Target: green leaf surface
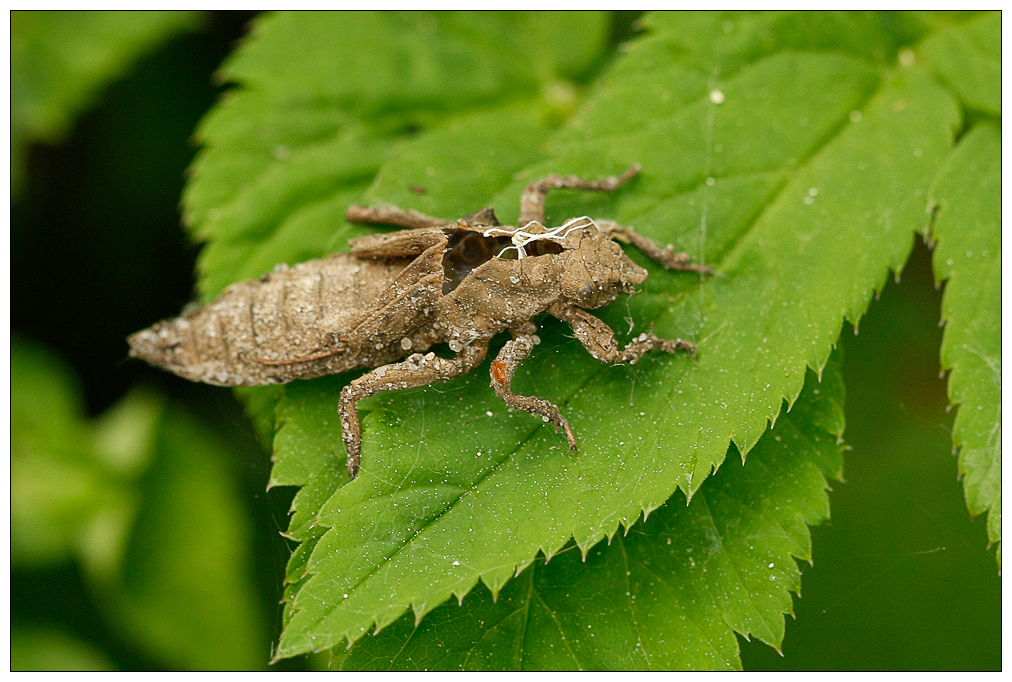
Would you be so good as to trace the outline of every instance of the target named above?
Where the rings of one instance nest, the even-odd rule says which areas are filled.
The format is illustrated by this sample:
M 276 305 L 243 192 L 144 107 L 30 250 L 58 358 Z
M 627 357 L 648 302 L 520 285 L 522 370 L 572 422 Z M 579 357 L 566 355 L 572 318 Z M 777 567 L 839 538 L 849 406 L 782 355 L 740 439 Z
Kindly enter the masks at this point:
M 925 41 L 921 48 L 921 52 L 930 66 L 944 83 L 955 91 L 967 107 L 994 116 L 1001 116 L 1001 16 L 999 12 L 989 12 L 968 21 L 939 32 Z
M 930 236 L 937 241 L 934 254 L 935 276 L 947 282 L 941 310 L 946 325 L 941 354 L 943 369 L 950 370 L 949 395 L 951 403 L 960 407 L 953 428 L 953 446 L 960 449 L 959 466 L 968 507 L 972 515 L 988 514 L 988 539 L 997 545 L 997 561 L 1001 564 L 1001 149 L 1001 135 L 999 126 L 984 122 L 970 130 L 952 152 L 940 172 L 930 196 L 937 213 Z
M 43 629 L 13 626 L 10 633 L 10 671 L 108 671 L 116 669 L 105 655 L 87 642 L 60 630 L 47 628 Z
M 573 116 L 550 104 L 565 69 L 531 79 L 526 47 L 506 56 L 486 15 L 437 16 L 432 42 L 419 31 L 406 38 L 394 18 L 359 18 L 324 30 L 311 15 L 266 18 L 227 70 L 241 84 L 201 129 L 206 144 L 186 196 L 194 233 L 209 241 L 201 263 L 206 297 L 240 277 L 255 277 L 279 262 L 319 256 L 363 232 L 340 217 L 351 202 L 394 203 L 451 219 L 491 204 L 503 220 L 514 221 L 523 184 L 555 171 L 597 178 L 640 162 L 642 175 L 612 196 L 563 190 L 548 197 L 548 220 L 553 224 L 575 215 L 612 218 L 714 265 L 719 275 L 707 280 L 663 270 L 629 250 L 651 273 L 641 293 L 597 312 L 624 341 L 648 329 L 698 343 L 698 357 L 651 356 L 634 366 L 607 367 L 591 359 L 560 323 L 543 321 L 540 346 L 517 374 L 513 389 L 559 403 L 581 441 L 580 453 L 567 454 L 559 437 L 527 414 L 507 411 L 488 386 L 487 366 L 446 384 L 376 396 L 360 404 L 365 436 L 360 479 L 343 486 L 336 395 L 348 376 L 286 385 L 272 411 L 277 423 L 273 485 L 300 485 L 289 535 L 314 545 L 293 558 L 284 633 L 276 657 L 333 647 L 394 622 L 410 607 L 418 619 L 452 596 L 463 598 L 481 579 L 495 594 L 539 555 L 554 556 L 573 539 L 583 552 L 665 503 L 677 489 L 691 499 L 733 444 L 746 455 L 782 408 L 798 399 L 808 368 L 820 371 L 846 319 L 856 322 L 891 270 L 900 271 L 917 231 L 927 228 L 927 190 L 963 119 L 952 95 L 920 71 L 895 65 L 895 54 L 933 28 L 918 15 L 774 14 L 651 15 L 646 32 L 624 46 L 596 79 L 569 84 L 580 99 Z M 288 116 L 303 116 L 309 103 L 333 126 L 305 136 L 283 132 Z M 383 60 L 400 61 L 402 71 L 427 65 L 441 74 L 397 99 L 401 73 Z M 453 66 L 446 53 L 458 43 L 502 71 Z M 772 643 L 783 611 L 768 605 L 756 611 Z M 372 22 L 370 41 L 399 46 L 367 54 L 355 22 Z M 250 152 L 256 138 L 242 131 L 261 131 L 269 142 Z M 294 35 L 327 45 L 295 48 Z M 250 163 L 239 180 L 222 171 Z M 454 82 L 453 108 L 446 107 L 446 82 Z M 588 52 L 581 74 L 603 58 Z
M 417 627 L 407 614 L 379 634 L 361 639 L 340 662 L 341 669 L 739 669 L 738 646 L 732 630 L 779 646 L 783 633 L 783 613 L 793 613 L 789 590 L 800 594 L 800 572 L 794 559 L 812 560 L 807 526 L 827 519 L 829 508 L 824 475 L 840 477 L 842 464 L 843 391 L 836 362 L 825 370 L 821 384 L 810 371 L 804 393 L 789 413 L 784 412 L 749 454 L 747 467 L 731 461 L 704 484 L 689 503 L 678 493 L 645 521 L 593 547 L 585 557 L 572 544 L 548 562 L 536 561 L 493 597 L 487 589 L 475 589 L 459 605 L 452 600 L 436 609 Z
M 192 179 L 184 194 L 185 218 L 199 238 L 209 241 L 199 261 L 202 293 L 209 299 L 234 281 L 259 276 L 279 262 L 297 262 L 345 249 L 347 239 L 367 233 L 359 227 L 349 227 L 342 218 L 348 205 L 360 198 L 396 141 L 405 139 L 415 129 L 502 104 L 503 99 L 523 102 L 537 110 L 550 106 L 538 93 L 584 75 L 603 47 L 607 24 L 602 13 L 488 14 L 356 13 L 281 14 L 255 22 L 254 36 L 222 67 L 226 78 L 244 87 L 228 96 L 199 127 L 197 138 L 207 143 L 191 169 Z M 495 145 L 496 153 L 508 153 L 508 147 Z M 497 129 L 509 131 L 513 119 Z
M 12 171 L 16 183 L 22 172 L 24 147 L 33 140 L 55 143 L 63 137 L 76 117 L 92 103 L 106 84 L 124 75 L 138 57 L 155 48 L 169 37 L 196 26 L 201 16 L 195 12 L 146 11 L 142 12 L 105 11 L 19 11 L 11 13 L 11 103 Z

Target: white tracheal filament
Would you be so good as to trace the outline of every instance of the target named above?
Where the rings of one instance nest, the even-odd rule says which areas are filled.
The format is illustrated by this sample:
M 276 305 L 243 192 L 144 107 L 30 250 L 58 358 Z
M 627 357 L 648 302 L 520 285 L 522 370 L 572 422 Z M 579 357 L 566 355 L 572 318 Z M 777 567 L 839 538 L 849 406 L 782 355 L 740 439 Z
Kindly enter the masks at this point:
M 554 240 L 562 242 L 572 231 L 593 227 L 599 231 L 601 230 L 589 216 L 581 216 L 570 220 L 558 227 L 536 234 L 525 231 L 533 225 L 541 225 L 536 221 L 530 221 L 522 227 L 514 228 L 510 230 L 496 227 L 490 228 L 483 233 L 484 237 L 495 236 L 510 236 L 513 245 L 506 247 L 496 255 L 501 259 L 504 252 L 514 248 L 518 254 L 518 260 L 527 257 L 525 247 L 532 242 L 540 240 Z

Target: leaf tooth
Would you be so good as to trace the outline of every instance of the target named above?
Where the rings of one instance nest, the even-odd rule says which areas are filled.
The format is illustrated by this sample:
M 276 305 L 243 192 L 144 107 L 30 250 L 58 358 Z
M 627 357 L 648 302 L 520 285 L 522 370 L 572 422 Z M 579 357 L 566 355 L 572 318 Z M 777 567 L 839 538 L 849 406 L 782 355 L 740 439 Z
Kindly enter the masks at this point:
M 463 600 L 474 588 L 477 584 L 479 579 L 477 575 L 472 575 L 466 583 L 462 583 L 452 589 L 452 595 L 457 597 L 458 603 L 462 605 Z
M 579 547 L 581 554 L 581 560 L 585 562 L 590 550 L 602 539 L 605 537 L 603 533 L 598 533 L 577 541 L 577 546 Z
M 422 620 L 427 613 L 426 602 L 422 602 L 418 604 L 412 604 L 412 609 L 414 613 L 415 617 L 415 625 L 416 629 L 420 625 Z
M 388 610 L 378 613 L 372 615 L 372 625 L 374 629 L 373 635 L 378 633 L 396 620 L 401 615 L 402 611 L 392 611 L 388 609 Z M 422 614 L 424 617 L 424 610 Z
M 481 576 L 481 580 L 491 592 L 493 597 L 493 602 L 497 601 L 500 592 L 510 579 L 519 574 L 531 562 L 529 561 L 521 566 L 515 566 L 511 568 L 504 566 L 491 571 L 484 572 Z
M 609 546 L 617 533 L 619 528 L 619 524 L 616 524 L 609 533 L 606 534 L 607 539 L 607 543 Z

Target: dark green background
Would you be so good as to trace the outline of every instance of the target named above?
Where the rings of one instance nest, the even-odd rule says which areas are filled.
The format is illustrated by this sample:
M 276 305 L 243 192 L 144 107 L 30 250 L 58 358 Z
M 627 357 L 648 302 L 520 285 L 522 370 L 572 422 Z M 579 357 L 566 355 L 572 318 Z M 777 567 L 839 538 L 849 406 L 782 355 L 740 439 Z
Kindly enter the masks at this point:
M 126 359 L 125 335 L 180 310 L 191 298 L 195 248 L 180 226 L 178 206 L 186 169 L 195 151 L 189 136 L 219 92 L 211 75 L 245 31 L 250 14 L 212 14 L 200 32 L 177 38 L 139 63 L 130 76 L 107 89 L 98 106 L 79 119 L 69 139 L 57 147 L 35 145 L 30 150 L 26 185 L 12 204 L 11 331 L 50 346 L 68 359 L 81 377 L 90 414 L 100 414 L 140 381 L 182 401 L 231 442 L 234 457 L 228 464 L 242 490 L 254 531 L 261 612 L 274 618 L 263 630 L 279 635 L 281 585 L 288 551 L 280 535 L 293 490 L 265 491 L 270 459 L 229 391 L 192 384 Z M 1000 581 L 982 519 L 970 520 L 957 480 L 944 378 L 939 378 L 940 292 L 932 281 L 929 250 L 919 241 L 899 283 L 890 282 L 860 324 L 860 335 L 846 324 L 841 340 L 847 390 L 846 481 L 833 484 L 831 522 L 813 529 L 815 566 L 804 566 L 802 598 L 795 598 L 796 620 L 788 619 L 782 657 L 764 644 L 740 640 L 744 669 L 1000 669 Z M 105 625 L 74 564 L 47 571 L 11 570 L 11 624 L 60 626 L 103 650 L 116 665 L 128 669 L 157 665 Z M 618 36 L 629 26 L 626 17 L 615 24 Z M 295 659 L 280 667 L 300 667 L 307 662 Z

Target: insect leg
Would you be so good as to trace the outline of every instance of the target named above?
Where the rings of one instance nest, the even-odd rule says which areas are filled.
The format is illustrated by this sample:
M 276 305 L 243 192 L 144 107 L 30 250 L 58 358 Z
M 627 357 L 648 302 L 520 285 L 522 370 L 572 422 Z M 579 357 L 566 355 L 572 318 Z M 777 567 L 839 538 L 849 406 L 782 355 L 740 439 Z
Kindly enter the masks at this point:
M 625 349 L 620 351 L 612 329 L 597 317 L 577 307 L 555 303 L 547 310 L 550 314 L 570 324 L 576 337 L 595 359 L 614 364 L 627 362 L 633 364 L 649 351 L 656 350 L 671 353 L 682 350 L 695 354 L 697 348 L 694 344 L 678 339 L 671 340 L 658 338 L 652 332 L 642 334 L 627 345 Z
M 632 228 L 624 227 L 612 221 L 604 220 L 595 221 L 600 230 L 612 238 L 624 243 L 631 244 L 640 250 L 643 254 L 670 270 L 697 272 L 701 274 L 713 274 L 713 270 L 708 265 L 689 263 L 690 257 L 688 253 L 675 253 L 673 245 L 669 244 L 662 248 L 657 242 L 640 234 Z
M 583 180 L 577 176 L 563 176 L 556 174 L 550 175 L 543 179 L 528 184 L 521 195 L 519 224 L 524 225 L 531 221 L 536 221 L 541 224 L 545 223 L 544 203 L 546 194 L 553 189 L 564 188 L 609 191 L 613 191 L 625 182 L 636 175 L 640 169 L 639 164 L 634 164 L 619 177 L 612 176 L 594 181 Z
M 421 228 L 447 225 L 456 222 L 429 216 L 414 210 L 408 210 L 395 207 L 378 207 L 351 205 L 346 212 L 346 219 L 350 222 L 368 224 L 381 224 L 412 228 Z
M 530 396 L 522 396 L 512 393 L 510 386 L 515 370 L 530 353 L 534 345 L 533 324 L 532 329 L 526 330 L 505 344 L 491 365 L 491 385 L 499 397 L 508 405 L 542 417 L 544 421 L 551 421 L 555 426 L 557 431 L 560 426 L 564 429 L 571 450 L 577 450 L 576 439 L 568 423 L 554 404 L 541 398 Z
M 356 379 L 342 389 L 338 406 L 342 429 L 342 435 L 347 451 L 347 470 L 352 481 L 357 477 L 360 464 L 361 448 L 361 429 L 356 406 L 357 401 L 381 392 L 421 386 L 457 377 L 470 371 L 484 359 L 488 344 L 467 346 L 453 359 L 443 359 L 430 352 L 425 355 L 418 353 L 411 355 L 403 361 L 379 367 Z

